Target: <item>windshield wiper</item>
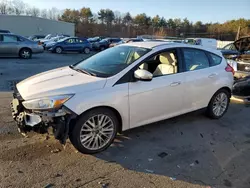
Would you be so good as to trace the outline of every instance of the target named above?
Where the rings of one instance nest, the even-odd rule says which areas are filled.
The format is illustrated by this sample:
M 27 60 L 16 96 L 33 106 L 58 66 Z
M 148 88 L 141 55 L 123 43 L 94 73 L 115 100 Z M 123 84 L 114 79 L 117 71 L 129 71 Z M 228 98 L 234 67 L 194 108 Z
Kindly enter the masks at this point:
M 73 69 L 73 70 L 86 74 L 91 76 L 95 76 L 97 75 L 93 73 L 82 69 L 74 68 Z

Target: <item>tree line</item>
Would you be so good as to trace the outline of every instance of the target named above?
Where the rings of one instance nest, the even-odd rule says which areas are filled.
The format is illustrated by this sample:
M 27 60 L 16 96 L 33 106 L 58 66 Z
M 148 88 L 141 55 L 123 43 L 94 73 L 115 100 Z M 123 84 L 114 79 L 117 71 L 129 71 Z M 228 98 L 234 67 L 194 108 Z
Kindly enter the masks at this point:
M 250 20 L 242 18 L 237 20 L 232 20 L 221 23 L 204 23 L 201 21 L 194 22 L 190 21 L 186 18 L 182 19 L 178 18 L 171 19 L 173 18 L 166 19 L 158 15 L 151 17 L 144 13 L 139 14 L 132 16 L 129 12 L 123 13 L 109 9 L 101 9 L 96 13 L 92 12 L 90 8 L 86 7 L 77 10 L 75 9 L 66 9 L 61 11 L 56 8 L 46 9 L 41 10 L 35 7 L 31 7 L 20 0 L 0 0 L 0 14 L 26 15 L 58 20 L 68 22 L 75 23 L 77 36 L 85 36 L 89 37 L 94 36 L 105 36 L 134 37 L 141 35 L 171 36 L 178 37 L 211 37 L 222 40 L 234 40 L 239 26 L 242 28 L 240 36 L 249 35 L 249 32 Z

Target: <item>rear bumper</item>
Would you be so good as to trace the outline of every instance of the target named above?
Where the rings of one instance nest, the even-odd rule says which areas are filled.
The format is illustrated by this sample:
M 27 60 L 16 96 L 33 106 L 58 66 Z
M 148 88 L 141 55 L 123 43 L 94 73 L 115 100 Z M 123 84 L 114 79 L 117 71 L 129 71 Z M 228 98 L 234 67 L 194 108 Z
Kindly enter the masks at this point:
M 39 53 L 43 53 L 44 51 L 44 50 L 43 46 L 38 46 L 40 47 L 32 48 L 32 53 L 36 54 Z

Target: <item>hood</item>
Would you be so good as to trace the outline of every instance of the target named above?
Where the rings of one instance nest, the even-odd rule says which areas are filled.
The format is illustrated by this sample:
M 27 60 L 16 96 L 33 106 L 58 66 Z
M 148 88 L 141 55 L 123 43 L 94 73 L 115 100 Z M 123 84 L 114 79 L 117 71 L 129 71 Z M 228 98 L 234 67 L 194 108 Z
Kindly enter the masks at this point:
M 242 53 L 250 50 L 250 36 L 246 37 L 244 37 L 239 39 L 234 42 L 234 44 L 237 50 Z
M 79 93 L 96 90 L 102 89 L 105 85 L 107 78 L 101 78 L 92 76 L 82 73 L 78 72 L 74 70 L 69 67 L 63 67 L 59 68 L 38 74 L 29 78 L 28 78 L 17 84 L 17 88 L 20 94 L 24 100 L 39 98 L 47 96 L 61 95 L 66 94 L 72 94 Z

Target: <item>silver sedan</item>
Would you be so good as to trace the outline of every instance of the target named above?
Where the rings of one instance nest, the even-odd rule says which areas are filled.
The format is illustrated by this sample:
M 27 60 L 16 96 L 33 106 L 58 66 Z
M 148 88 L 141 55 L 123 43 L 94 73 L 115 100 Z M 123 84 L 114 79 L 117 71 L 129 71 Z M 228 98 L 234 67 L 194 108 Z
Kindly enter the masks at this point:
M 38 53 L 42 53 L 44 51 L 43 46 L 38 44 L 38 42 L 32 41 L 19 35 L 11 34 L 0 33 L 0 56 L 18 56 L 22 58 L 27 59 L 32 57 L 32 54 Z

